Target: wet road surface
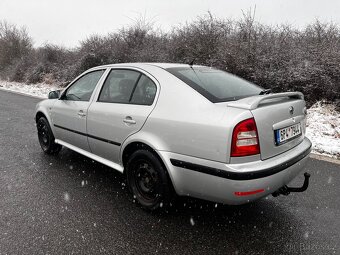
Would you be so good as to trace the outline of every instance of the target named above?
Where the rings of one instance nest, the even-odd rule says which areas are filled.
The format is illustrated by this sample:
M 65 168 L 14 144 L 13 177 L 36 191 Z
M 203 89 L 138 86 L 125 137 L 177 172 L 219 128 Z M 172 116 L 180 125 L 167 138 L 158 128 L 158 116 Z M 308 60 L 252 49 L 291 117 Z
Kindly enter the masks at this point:
M 309 158 L 306 170 L 311 174 L 310 187 L 306 192 L 278 198 L 271 197 L 243 206 L 227 206 L 183 197 L 168 214 L 152 214 L 144 211 L 134 204 L 126 189 L 123 176 L 112 170 L 83 156 L 64 148 L 58 156 L 45 156 L 39 146 L 34 123 L 34 108 L 39 99 L 0 91 L 0 254 L 152 254 L 317 254 L 340 254 L 340 165 Z M 303 180 L 302 174 L 292 184 L 300 185 Z

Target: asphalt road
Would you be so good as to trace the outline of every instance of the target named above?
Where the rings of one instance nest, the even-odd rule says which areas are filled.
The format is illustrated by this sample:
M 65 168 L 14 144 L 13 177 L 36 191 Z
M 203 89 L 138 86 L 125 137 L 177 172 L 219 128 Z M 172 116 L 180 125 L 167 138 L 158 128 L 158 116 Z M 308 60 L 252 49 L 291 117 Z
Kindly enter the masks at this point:
M 166 214 L 151 214 L 142 210 L 132 202 L 127 192 L 123 177 L 117 172 L 65 148 L 56 157 L 44 155 L 39 147 L 34 120 L 34 106 L 40 99 L 0 91 L 0 254 L 152 254 L 327 254 L 340 254 L 340 165 L 309 158 L 307 169 L 312 174 L 310 187 L 305 193 L 276 198 L 271 197 L 243 206 L 225 206 L 193 199 L 182 198 L 173 210 Z M 303 178 L 301 174 L 294 183 L 300 185 Z

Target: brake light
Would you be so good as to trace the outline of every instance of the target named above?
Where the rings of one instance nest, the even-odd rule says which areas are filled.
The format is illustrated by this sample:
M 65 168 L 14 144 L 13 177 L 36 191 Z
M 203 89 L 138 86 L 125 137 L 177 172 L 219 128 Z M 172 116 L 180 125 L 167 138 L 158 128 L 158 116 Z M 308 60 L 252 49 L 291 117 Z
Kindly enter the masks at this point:
M 248 156 L 258 154 L 260 153 L 260 149 L 256 124 L 254 118 L 250 118 L 243 121 L 242 121 L 236 125 L 233 131 L 232 140 L 231 153 L 231 157 L 235 157 Z

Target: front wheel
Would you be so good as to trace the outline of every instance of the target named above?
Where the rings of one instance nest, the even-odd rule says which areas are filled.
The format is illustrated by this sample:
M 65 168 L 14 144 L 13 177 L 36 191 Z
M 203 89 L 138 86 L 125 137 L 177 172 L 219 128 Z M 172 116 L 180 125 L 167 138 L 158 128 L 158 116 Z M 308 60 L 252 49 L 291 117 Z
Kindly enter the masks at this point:
M 42 149 L 46 154 L 53 155 L 58 154 L 62 147 L 61 145 L 55 143 L 54 141 L 55 139 L 49 124 L 46 118 L 45 117 L 41 117 L 37 122 L 37 126 L 39 142 Z
M 146 150 L 138 150 L 131 155 L 126 166 L 127 181 L 130 191 L 133 193 L 134 197 L 144 209 L 153 210 L 159 209 L 161 207 L 166 208 L 170 206 L 173 198 L 173 193 L 171 187 L 171 182 L 167 172 L 160 160 L 151 152 Z

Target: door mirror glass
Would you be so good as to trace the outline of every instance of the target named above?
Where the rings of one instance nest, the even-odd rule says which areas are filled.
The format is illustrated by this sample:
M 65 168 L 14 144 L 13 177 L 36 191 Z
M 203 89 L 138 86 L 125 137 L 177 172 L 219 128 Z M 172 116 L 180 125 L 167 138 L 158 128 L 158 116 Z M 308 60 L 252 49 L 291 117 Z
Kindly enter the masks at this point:
M 58 99 L 60 95 L 61 90 L 60 92 L 60 90 L 55 90 L 57 91 L 53 91 L 49 92 L 48 97 L 48 99 Z

